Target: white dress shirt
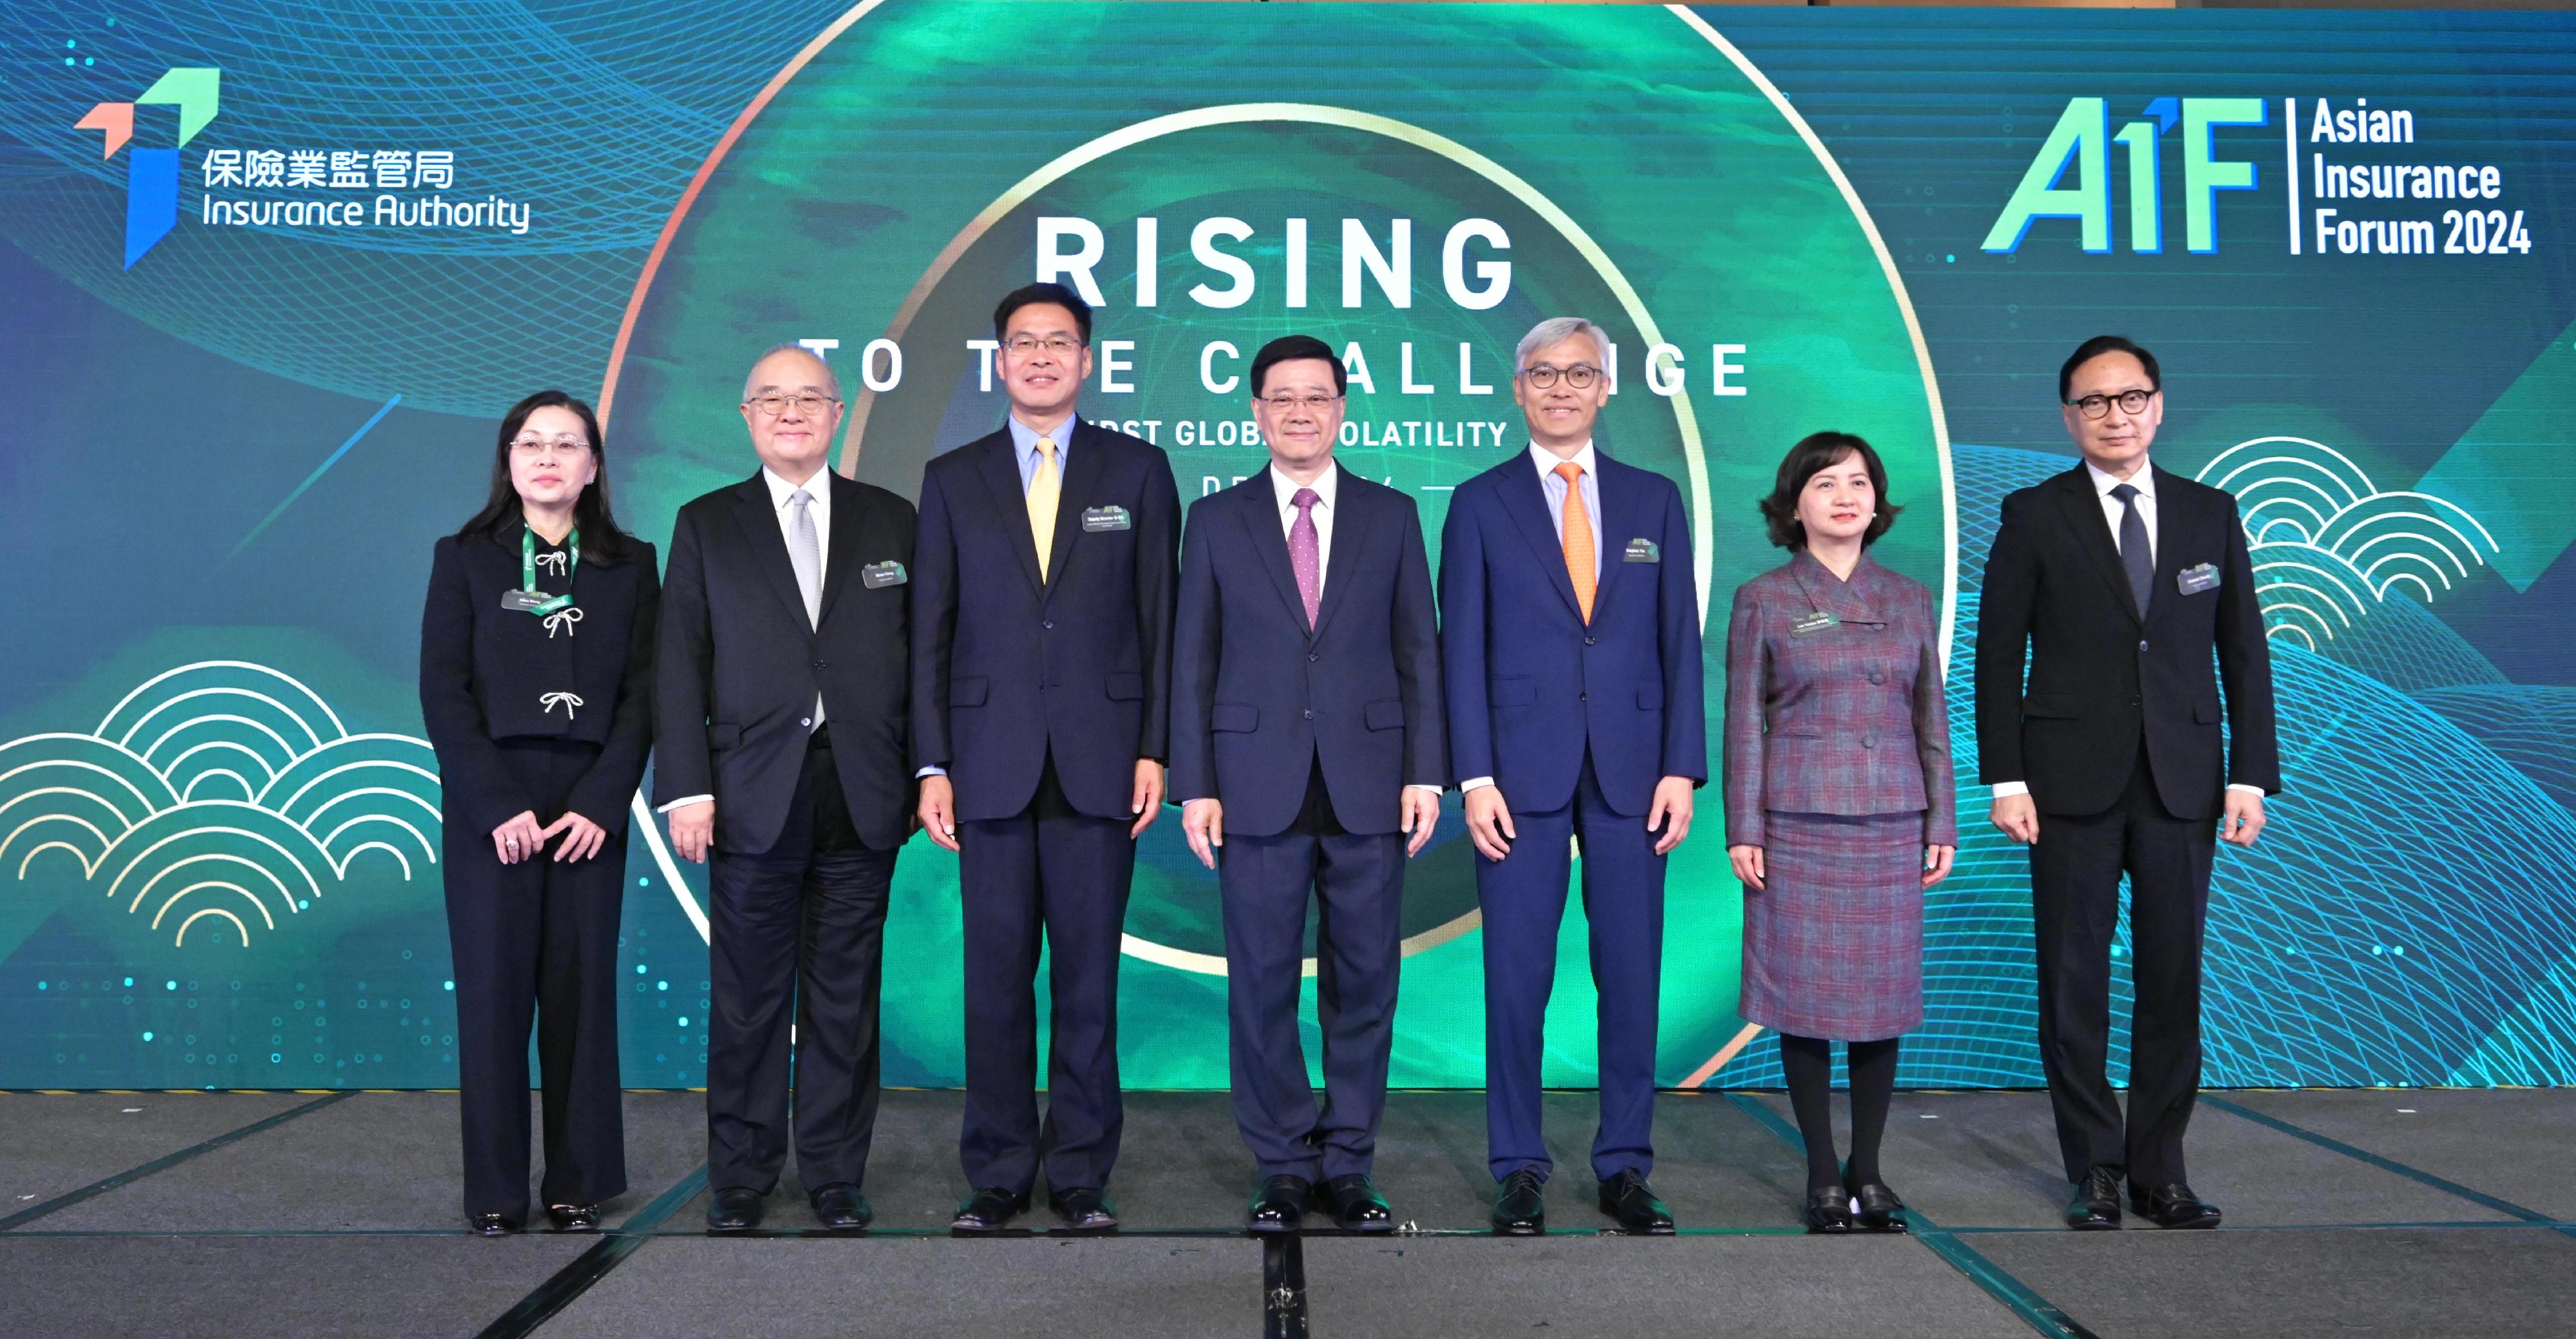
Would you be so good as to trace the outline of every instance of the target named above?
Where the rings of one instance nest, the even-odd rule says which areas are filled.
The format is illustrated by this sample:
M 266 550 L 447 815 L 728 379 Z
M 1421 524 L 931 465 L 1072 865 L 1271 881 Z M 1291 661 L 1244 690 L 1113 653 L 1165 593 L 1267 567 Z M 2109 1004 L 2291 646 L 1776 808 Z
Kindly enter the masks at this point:
M 1562 545 L 1567 482 L 1556 472 L 1561 464 L 1572 463 L 1580 468 L 1577 480 L 1592 535 L 1595 578 L 1598 587 L 1604 544 L 1597 480 L 1597 465 L 1593 443 L 1588 439 L 1572 457 L 1562 457 L 1534 442 L 1527 450 L 1537 471 L 1551 522 Z M 1493 777 L 1485 776 L 1464 780 L 1460 786 L 1461 794 L 1495 784 Z
M 814 526 L 823 570 L 827 572 L 830 549 L 831 508 L 830 473 L 820 468 L 802 485 L 791 483 L 765 466 L 760 474 L 770 493 L 783 542 L 792 554 L 794 509 L 791 504 L 794 494 L 802 488 L 811 496 L 806 511 Z M 682 798 L 661 806 L 656 812 L 666 813 L 683 806 L 713 800 L 713 795 L 697 795 Z M 825 713 L 822 699 L 818 691 L 811 718 L 812 728 L 819 729 L 824 723 Z
M 2158 513 L 2154 472 L 2149 462 L 2142 460 L 2134 474 L 2125 480 L 2106 472 L 2088 460 L 2084 466 L 2097 495 L 2115 550 L 2119 547 L 2123 517 L 2128 504 L 2111 494 L 2122 482 L 2134 485 L 2138 491 L 2133 501 L 2147 536 L 2149 565 L 2153 570 L 2158 541 Z M 2015 781 L 1994 784 L 1991 798 L 1998 799 L 2030 793 L 2026 782 Z M 2227 788 L 2260 796 L 2265 793 L 2262 787 L 2241 783 L 2230 783 Z

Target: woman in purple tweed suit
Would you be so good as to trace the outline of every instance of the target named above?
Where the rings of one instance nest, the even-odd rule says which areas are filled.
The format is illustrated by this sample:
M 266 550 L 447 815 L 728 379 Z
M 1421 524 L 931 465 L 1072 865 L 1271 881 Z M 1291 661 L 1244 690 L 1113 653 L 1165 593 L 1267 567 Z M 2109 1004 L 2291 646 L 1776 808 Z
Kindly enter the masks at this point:
M 1956 844 L 1953 784 L 1934 603 L 1925 586 L 1876 564 L 1866 552 L 1900 510 L 1885 499 L 1886 474 L 1873 448 L 1856 436 L 1825 431 L 1800 440 L 1781 464 L 1773 493 L 1760 503 L 1773 541 L 1794 553 L 1789 563 L 1744 583 L 1735 593 L 1728 640 L 1723 786 L 1729 856 L 1745 889 L 1741 1016 L 1779 1033 L 1783 1066 L 1809 1162 L 1808 1230 L 1835 1234 L 1860 1228 L 1904 1232 L 1903 1203 L 1882 1181 L 1877 1158 L 1892 1095 L 1900 1035 L 1921 1025 L 1923 893 L 1949 872 Z M 1853 1143 L 1849 1163 L 1837 1166 L 1829 1112 L 1830 1040 L 1848 1042 Z

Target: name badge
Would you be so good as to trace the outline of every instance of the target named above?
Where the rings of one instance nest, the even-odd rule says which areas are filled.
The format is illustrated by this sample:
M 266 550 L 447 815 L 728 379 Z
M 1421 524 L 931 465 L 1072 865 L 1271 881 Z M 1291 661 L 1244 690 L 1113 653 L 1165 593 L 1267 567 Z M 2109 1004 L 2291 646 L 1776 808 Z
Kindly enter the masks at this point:
M 1113 505 L 1086 509 L 1082 514 L 1081 523 L 1085 532 L 1125 531 L 1132 528 L 1131 517 L 1127 510 L 1119 506 Z
M 513 588 L 503 590 L 500 600 L 501 607 L 512 612 L 534 612 L 542 609 L 549 603 L 566 597 L 550 595 L 544 592 Z
M 1622 561 L 1630 563 L 1660 563 L 1660 547 L 1652 540 L 1641 538 L 1629 540 L 1622 554 Z
M 2179 592 L 2183 595 L 2190 595 L 2217 588 L 2221 581 L 2219 569 L 2213 564 L 2203 563 L 2179 572 L 2177 578 Z
M 1821 610 L 1796 618 L 1791 625 L 1792 636 L 1803 637 L 1818 634 L 1838 626 L 1840 621 L 1836 615 Z
M 908 573 L 904 565 L 898 561 L 889 560 L 864 566 L 860 573 L 863 585 L 866 589 L 876 589 L 908 583 Z

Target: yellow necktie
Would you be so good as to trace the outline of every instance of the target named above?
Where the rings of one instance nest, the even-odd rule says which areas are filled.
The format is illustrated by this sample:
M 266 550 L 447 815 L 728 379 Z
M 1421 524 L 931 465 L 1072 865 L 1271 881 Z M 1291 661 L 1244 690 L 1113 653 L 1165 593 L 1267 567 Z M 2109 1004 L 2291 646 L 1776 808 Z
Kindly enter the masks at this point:
M 1597 584 L 1592 530 L 1579 487 L 1581 466 L 1569 461 L 1559 465 L 1554 472 L 1565 481 L 1566 491 L 1562 514 L 1561 542 L 1568 571 L 1583 619 L 1588 626 L 1593 611 Z
M 1049 437 L 1040 437 L 1036 443 L 1039 460 L 1026 493 L 1026 503 L 1036 550 L 1038 569 L 1042 584 L 1047 578 L 1060 495 L 1060 477 L 1056 463 L 1056 443 Z

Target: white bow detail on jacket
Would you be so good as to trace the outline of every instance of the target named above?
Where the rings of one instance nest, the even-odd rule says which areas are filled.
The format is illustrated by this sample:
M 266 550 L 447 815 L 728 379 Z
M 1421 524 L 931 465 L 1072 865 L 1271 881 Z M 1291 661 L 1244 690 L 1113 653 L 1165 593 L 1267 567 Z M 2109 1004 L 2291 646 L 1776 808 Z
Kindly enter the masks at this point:
M 568 722 L 575 717 L 575 708 L 586 704 L 580 696 L 567 691 L 546 692 L 540 696 L 542 712 L 549 712 L 557 705 L 562 705 L 566 711 Z

